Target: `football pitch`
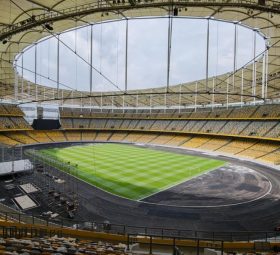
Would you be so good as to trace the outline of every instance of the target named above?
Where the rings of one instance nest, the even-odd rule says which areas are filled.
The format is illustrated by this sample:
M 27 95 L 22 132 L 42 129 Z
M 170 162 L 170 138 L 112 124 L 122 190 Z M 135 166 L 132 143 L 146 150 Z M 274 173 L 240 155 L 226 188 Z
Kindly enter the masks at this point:
M 194 156 L 180 154 L 152 149 L 120 144 L 105 143 L 76 146 L 64 148 L 44 149 L 39 151 L 40 155 L 45 157 L 50 162 L 56 162 L 56 168 L 60 162 L 71 165 L 71 174 L 97 187 L 114 194 L 134 200 L 140 200 L 151 195 L 174 186 L 201 174 L 220 167 L 226 163 L 223 161 Z M 57 167 L 66 172 L 65 167 Z

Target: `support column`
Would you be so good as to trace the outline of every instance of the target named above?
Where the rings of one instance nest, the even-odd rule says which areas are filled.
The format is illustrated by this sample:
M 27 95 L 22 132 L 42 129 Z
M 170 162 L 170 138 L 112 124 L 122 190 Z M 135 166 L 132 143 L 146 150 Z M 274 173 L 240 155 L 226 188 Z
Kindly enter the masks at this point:
M 59 104 L 60 105 L 59 108 L 61 108 L 63 111 L 63 98 L 62 100 L 63 96 L 63 91 L 61 91 L 62 96 L 60 97 Z
M 226 106 L 228 110 L 229 98 L 229 76 L 227 79 L 227 88 L 226 101 Z
M 102 113 L 103 105 L 103 96 L 101 91 L 100 104 L 101 111 Z
M 21 100 L 23 100 L 23 96 L 24 88 L 23 89 L 24 85 L 23 70 L 23 66 L 24 62 L 23 57 L 24 59 L 24 55 L 22 52 L 22 61 L 21 66 L 22 64 L 21 75 Z
M 212 111 L 214 109 L 215 99 L 215 79 L 213 76 L 212 85 Z
M 256 98 L 255 100 L 256 92 L 256 32 L 257 31 L 253 30 L 254 35 L 253 44 L 253 71 L 252 78 L 253 76 L 252 89 L 252 96 L 254 96 L 254 99 L 253 100 L 255 105 Z
M 241 74 L 241 96 L 240 101 L 241 99 L 241 107 L 243 107 L 243 97 L 244 83 L 244 70 L 242 67 Z
M 28 89 L 29 100 L 31 97 L 31 101 L 32 100 L 30 92 L 30 83 L 31 82 L 27 81 L 27 87 L 28 85 L 27 91 Z
M 164 113 L 166 113 L 167 105 L 167 93 L 165 93 L 164 96 Z
M 127 93 L 128 83 L 128 69 L 127 71 L 128 67 L 128 19 L 126 19 L 126 37 L 125 52 L 125 93 Z
M 34 80 L 35 86 L 35 99 L 37 102 L 38 98 L 38 94 L 37 79 L 37 42 L 35 45 L 35 55 L 34 53 L 35 59 L 35 76 Z
M 265 62 L 266 58 L 265 53 L 263 54 L 262 63 L 262 93 L 261 95 L 264 100 L 265 94 L 265 75 L 266 61 Z
M 209 45 L 210 29 L 210 20 L 208 17 L 207 22 L 207 38 L 206 53 L 206 79 L 205 90 L 207 91 L 208 86 L 209 72 Z
M 90 34 L 91 39 L 90 40 L 90 95 L 92 94 L 93 86 L 93 80 L 92 73 L 93 67 L 92 69 L 93 59 L 93 55 L 92 57 L 93 53 L 93 27 L 91 24 L 90 29 L 91 29 Z
M 137 93 L 136 98 L 136 113 L 138 113 L 138 109 L 139 97 L 138 99 L 139 95 Z
M 74 104 L 74 100 L 73 89 L 71 92 L 71 96 L 72 100 L 71 98 L 72 103 L 71 101 L 72 107 Z
M 59 77 L 60 67 L 59 69 L 60 63 L 60 44 L 59 33 L 57 36 L 57 93 L 58 95 L 59 87 L 60 87 L 59 84 L 60 84 L 59 81 Z
M 180 85 L 180 89 L 179 98 L 179 113 L 181 113 L 181 97 L 182 89 L 182 85 Z
M 152 112 L 152 94 L 150 94 L 150 115 Z
M 267 49 L 265 53 L 266 53 L 266 63 L 265 78 L 265 99 L 267 98 L 268 82 L 268 75 L 269 69 L 268 71 L 269 65 L 268 67 L 269 61 L 269 50 L 268 41 L 266 41 L 266 49 Z
M 167 81 L 166 92 L 169 92 L 170 78 L 170 66 L 171 54 L 172 38 L 172 34 L 173 18 L 170 16 L 169 15 L 168 22 L 168 40 L 167 57 Z
M 18 99 L 18 80 L 17 65 L 17 60 L 15 61 L 14 70 L 14 100 L 17 101 Z
M 235 91 L 235 77 L 237 62 L 237 28 L 238 28 L 236 23 L 235 22 L 234 33 L 234 56 L 233 71 L 233 75 L 232 80 L 233 78 L 232 82 L 233 86 L 233 91 Z
M 198 90 L 197 92 L 198 88 L 198 84 L 196 81 L 195 88 L 195 113 L 197 109 L 197 96 Z
M 123 108 L 123 114 L 125 110 L 124 111 L 125 103 L 125 95 L 123 95 L 123 104 L 122 102 Z

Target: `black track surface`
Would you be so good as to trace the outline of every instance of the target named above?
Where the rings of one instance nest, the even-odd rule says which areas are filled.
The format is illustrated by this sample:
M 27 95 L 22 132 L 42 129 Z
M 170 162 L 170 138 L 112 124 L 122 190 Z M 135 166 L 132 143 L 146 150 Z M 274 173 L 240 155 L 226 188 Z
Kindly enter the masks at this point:
M 152 227 L 214 231 L 272 231 L 280 221 L 280 171 L 255 163 L 219 156 L 215 157 L 227 161 L 228 165 L 203 175 L 140 201 L 132 201 L 112 195 L 86 183 L 68 176 L 67 180 L 78 192 L 80 201 L 75 220 L 96 221 L 108 220 L 112 223 L 120 224 Z M 215 156 L 183 149 L 150 146 L 155 149 L 173 151 L 179 153 L 197 155 L 211 158 Z M 37 197 L 36 201 L 40 202 L 41 206 L 29 211 L 35 213 L 39 213 L 50 209 L 46 201 L 37 201 L 43 198 Z M 32 179 L 38 187 L 45 185 L 39 173 L 34 173 Z M 19 177 L 19 181 L 23 183 L 27 181 L 26 177 Z M 60 175 L 60 171 L 53 169 L 51 174 Z M 69 195 L 70 193 L 54 185 L 54 187 Z M 65 216 L 62 211 L 61 215 Z

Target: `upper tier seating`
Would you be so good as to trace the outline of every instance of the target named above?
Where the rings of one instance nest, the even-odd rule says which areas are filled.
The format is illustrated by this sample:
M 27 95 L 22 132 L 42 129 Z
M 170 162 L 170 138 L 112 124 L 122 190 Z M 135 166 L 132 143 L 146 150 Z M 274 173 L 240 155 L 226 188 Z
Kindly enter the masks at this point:
M 0 107 L 0 130 L 4 130 L 21 129 L 32 129 L 30 125 L 28 124 L 24 118 L 23 119 L 24 114 L 20 108 L 15 105 L 1 104 Z
M 143 130 L 166 131 L 179 131 L 193 133 L 204 133 L 224 135 L 264 137 L 279 138 L 280 136 L 280 125 L 278 121 L 270 120 L 219 120 L 216 121 L 212 120 L 183 120 L 155 120 L 157 119 L 150 120 L 136 119 L 138 120 L 128 119 L 116 119 L 112 118 L 98 119 L 63 118 L 61 120 L 62 128 L 67 129 L 98 129 L 133 130 Z
M 97 118 L 95 117 L 105 118 L 109 117 L 122 118 L 164 118 L 168 119 L 173 118 L 239 118 L 280 118 L 280 104 L 270 104 L 272 105 L 248 106 L 238 107 L 226 109 L 224 108 L 204 109 L 198 108 L 196 111 L 192 109 L 187 109 L 175 110 L 174 109 L 158 110 L 152 109 L 150 113 L 150 109 L 140 110 L 126 110 L 124 111 L 115 109 L 117 110 L 112 111 L 103 109 L 101 112 L 96 109 L 82 108 L 60 108 L 60 116 L 62 117 Z
M 6 110 L 7 113 L 11 115 L 17 116 L 20 115 L 18 116 L 23 116 L 24 114 L 20 108 L 15 105 L 4 104 L 3 106 Z
M 10 117 L 10 120 L 14 123 L 17 128 L 22 129 L 31 129 L 31 126 L 27 123 L 25 119 L 21 117 Z

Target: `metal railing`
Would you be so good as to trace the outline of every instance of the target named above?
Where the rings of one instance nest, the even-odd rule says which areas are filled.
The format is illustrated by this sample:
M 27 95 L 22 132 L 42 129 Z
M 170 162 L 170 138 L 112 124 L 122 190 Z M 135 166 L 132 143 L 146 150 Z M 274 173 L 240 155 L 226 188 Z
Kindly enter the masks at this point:
M 79 230 L 83 230 L 99 232 L 104 232 L 112 234 L 129 235 L 133 236 L 137 235 L 146 236 L 156 236 L 161 238 L 165 237 L 165 238 L 190 239 L 205 239 L 213 241 L 219 240 L 232 242 L 237 241 L 251 242 L 257 240 L 267 242 L 280 242 L 280 232 L 274 231 L 236 231 L 220 232 L 197 230 L 169 228 L 138 226 L 111 223 L 107 222 L 85 221 L 74 220 L 66 218 L 53 219 L 39 215 L 30 215 L 21 213 L 9 212 L 0 212 L 1 217 L 3 222 L 23 223 L 44 226 L 46 227 L 51 226 L 59 228 L 70 228 Z M 1 220 L 0 225 L 1 227 Z

